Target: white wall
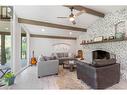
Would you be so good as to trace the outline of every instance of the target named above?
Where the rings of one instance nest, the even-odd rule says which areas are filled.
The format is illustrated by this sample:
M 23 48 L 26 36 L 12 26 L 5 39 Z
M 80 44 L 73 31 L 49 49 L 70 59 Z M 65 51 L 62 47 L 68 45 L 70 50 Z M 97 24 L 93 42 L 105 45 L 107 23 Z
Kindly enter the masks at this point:
M 31 37 L 30 40 L 30 49 L 31 55 L 32 57 L 32 51 L 34 50 L 36 58 L 37 57 L 42 54 L 46 56 L 50 56 L 53 52 L 53 46 L 54 44 L 63 43 L 69 44 L 71 49 L 70 48 L 70 52 L 74 53 L 77 51 L 75 51 L 77 46 L 76 45 L 76 40 L 72 40 L 58 39 L 43 38 L 37 38 Z
M 21 62 L 20 64 L 21 60 L 21 27 L 22 27 L 20 23 L 18 23 L 18 18 L 15 14 L 15 12 L 14 10 L 13 16 L 13 20 L 11 24 L 12 24 L 11 34 L 12 38 L 11 41 L 12 39 L 12 51 L 11 56 L 12 54 L 11 61 L 11 68 L 14 74 L 16 74 L 20 72 L 23 68 L 21 68 Z M 28 64 L 26 65 L 29 65 L 29 46 L 30 40 L 29 42 L 30 36 L 29 32 L 27 32 L 27 62 Z M 15 6 L 14 9 L 15 11 Z
M 16 15 L 15 14 L 14 12 L 13 19 L 13 23 L 12 21 L 13 25 L 12 32 L 11 31 L 12 39 L 12 61 L 11 65 L 12 71 L 15 73 L 13 74 L 17 74 L 21 69 L 20 61 L 21 53 L 21 27 L 19 23 L 18 24 L 18 19 Z

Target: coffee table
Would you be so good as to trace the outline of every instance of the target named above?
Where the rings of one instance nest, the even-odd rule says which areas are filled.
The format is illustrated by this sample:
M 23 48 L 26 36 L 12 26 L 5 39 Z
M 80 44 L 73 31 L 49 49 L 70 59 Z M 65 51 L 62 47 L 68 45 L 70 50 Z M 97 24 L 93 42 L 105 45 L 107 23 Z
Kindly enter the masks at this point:
M 58 58 L 58 60 L 63 62 L 62 66 L 63 64 L 63 68 L 69 68 L 69 61 L 75 60 L 75 58 L 71 57 L 61 57 L 63 58 Z

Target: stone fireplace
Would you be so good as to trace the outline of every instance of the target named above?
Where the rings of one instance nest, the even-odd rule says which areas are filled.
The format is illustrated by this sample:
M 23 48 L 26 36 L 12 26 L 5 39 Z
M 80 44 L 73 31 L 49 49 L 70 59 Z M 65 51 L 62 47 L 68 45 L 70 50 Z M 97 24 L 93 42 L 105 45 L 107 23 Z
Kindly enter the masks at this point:
M 91 63 L 94 61 L 92 60 L 99 59 L 108 59 L 115 58 L 117 63 L 120 63 L 121 70 L 120 68 L 121 75 L 121 79 L 126 80 L 127 80 L 127 64 L 126 66 L 127 59 L 126 57 L 127 53 L 125 52 L 123 52 L 123 48 L 125 47 L 119 46 L 121 47 L 117 47 L 120 45 L 116 46 L 118 45 L 115 45 L 119 43 L 111 44 L 113 43 L 110 43 L 106 44 L 102 44 L 104 45 L 99 44 L 92 46 L 88 45 L 90 46 L 85 46 L 84 53 L 85 53 L 84 56 L 85 54 L 84 58 L 86 61 Z
M 116 11 L 115 11 L 112 13 L 107 14 L 103 19 L 100 19 L 98 20 L 88 28 L 87 29 L 87 33 L 86 31 L 85 35 L 81 35 L 78 40 L 80 44 L 81 42 L 83 40 L 90 40 L 100 36 L 107 37 L 114 36 L 115 32 L 116 34 L 115 24 L 116 24 L 122 21 L 125 21 L 125 24 L 124 25 L 120 25 L 117 27 L 118 31 L 116 32 L 126 31 L 127 34 L 127 27 L 126 29 L 127 21 L 127 9 L 121 9 Z M 108 51 L 110 54 L 110 58 L 112 57 L 111 53 L 115 54 L 116 62 L 119 63 L 120 63 L 121 73 L 121 79 L 127 80 L 127 41 L 122 41 L 118 42 L 112 42 L 93 44 L 84 45 L 83 47 L 80 45 L 79 46 L 84 52 L 84 59 L 90 62 L 94 61 L 93 60 L 93 56 L 92 56 L 93 51 L 97 50 L 101 50 Z

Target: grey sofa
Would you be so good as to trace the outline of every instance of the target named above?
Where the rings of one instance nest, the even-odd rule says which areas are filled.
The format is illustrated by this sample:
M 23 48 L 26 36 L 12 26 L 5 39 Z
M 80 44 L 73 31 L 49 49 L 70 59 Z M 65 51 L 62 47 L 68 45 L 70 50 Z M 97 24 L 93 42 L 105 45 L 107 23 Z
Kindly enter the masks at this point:
M 112 64 L 108 65 L 110 64 L 103 66 L 95 66 L 88 64 L 84 62 L 78 61 L 76 61 L 77 65 L 77 78 L 80 79 L 90 86 L 91 88 L 98 89 L 104 89 L 113 85 L 117 83 L 119 83 L 120 79 L 120 64 L 116 63 Z
M 62 65 L 63 64 L 65 60 L 61 60 L 61 58 L 69 57 L 69 56 L 68 52 L 60 52 L 58 53 L 52 53 L 53 56 L 57 56 L 56 57 L 59 61 L 59 65 Z
M 39 62 L 38 60 L 38 78 L 45 76 L 56 74 L 58 74 L 59 62 L 58 60 L 52 60 L 44 61 L 40 60 Z

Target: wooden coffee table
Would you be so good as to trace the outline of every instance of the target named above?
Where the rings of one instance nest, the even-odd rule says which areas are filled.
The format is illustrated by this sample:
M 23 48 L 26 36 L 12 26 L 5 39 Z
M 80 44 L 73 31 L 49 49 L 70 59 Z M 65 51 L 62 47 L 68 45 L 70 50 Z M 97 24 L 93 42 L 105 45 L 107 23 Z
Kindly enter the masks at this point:
M 69 61 L 74 60 L 76 59 L 72 57 L 61 57 L 63 58 L 58 58 L 58 60 L 63 62 L 62 66 L 63 64 L 63 68 L 68 68 L 69 66 Z

